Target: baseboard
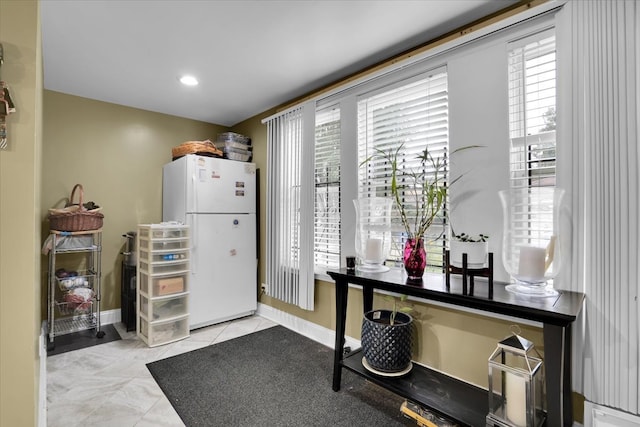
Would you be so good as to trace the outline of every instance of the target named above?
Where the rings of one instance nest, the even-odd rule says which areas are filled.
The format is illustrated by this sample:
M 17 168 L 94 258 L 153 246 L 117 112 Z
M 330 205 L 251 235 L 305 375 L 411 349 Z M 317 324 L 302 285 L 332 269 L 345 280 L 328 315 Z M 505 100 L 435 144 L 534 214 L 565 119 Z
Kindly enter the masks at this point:
M 38 427 L 46 427 L 47 421 L 47 341 L 47 334 L 48 330 L 47 325 L 47 321 L 42 321 L 41 328 L 41 333 L 39 341 L 39 365 L 40 369 L 39 376 L 39 396 L 37 423 Z
M 585 400 L 584 409 L 584 427 L 635 427 L 640 426 L 640 416 L 591 402 Z
M 112 324 L 116 323 L 121 322 L 121 309 L 117 309 L 109 310 L 100 312 L 100 323 L 103 324 Z
M 258 303 L 257 314 L 324 345 L 333 349 L 335 344 L 335 331 L 321 326 L 309 321 L 300 318 L 262 303 Z M 354 349 L 360 347 L 360 341 L 351 337 L 345 336 L 345 345 Z

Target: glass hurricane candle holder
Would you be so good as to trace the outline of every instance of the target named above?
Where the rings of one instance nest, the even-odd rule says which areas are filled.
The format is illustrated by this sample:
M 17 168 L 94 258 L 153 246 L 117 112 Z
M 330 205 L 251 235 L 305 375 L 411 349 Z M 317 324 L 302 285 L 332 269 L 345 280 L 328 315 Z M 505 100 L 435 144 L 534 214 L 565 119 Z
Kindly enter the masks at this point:
M 531 188 L 513 189 L 499 192 L 504 217 L 502 258 L 505 269 L 514 280 L 514 283 L 506 287 L 509 291 L 531 295 L 546 296 L 558 295 L 549 281 L 557 276 L 562 266 L 562 255 L 561 248 L 563 236 L 560 229 L 559 213 L 564 190 L 552 187 L 533 187 Z
M 356 212 L 356 228 L 355 243 L 356 255 L 359 261 L 357 269 L 366 272 L 382 272 L 390 270 L 384 264 L 389 255 L 391 248 L 391 217 L 392 199 L 380 197 L 373 197 L 369 198 L 362 198 L 354 200 Z

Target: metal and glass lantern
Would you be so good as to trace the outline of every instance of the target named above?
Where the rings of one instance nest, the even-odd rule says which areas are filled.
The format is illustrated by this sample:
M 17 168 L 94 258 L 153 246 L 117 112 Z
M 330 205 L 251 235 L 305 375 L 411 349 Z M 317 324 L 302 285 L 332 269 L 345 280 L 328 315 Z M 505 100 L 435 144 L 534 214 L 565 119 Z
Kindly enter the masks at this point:
M 356 269 L 366 272 L 382 272 L 390 270 L 384 264 L 389 255 L 391 248 L 391 217 L 392 199 L 383 197 L 371 197 L 353 200 L 356 210 L 356 223 L 355 246 L 356 253 L 359 263 Z
M 544 387 L 543 362 L 536 350 L 537 357 L 533 357 L 530 353 L 533 349 L 533 343 L 515 333 L 501 342 L 489 359 L 489 369 L 488 381 L 489 393 L 489 413 L 487 417 L 487 424 L 502 426 L 539 427 L 545 422 L 545 401 L 543 397 Z

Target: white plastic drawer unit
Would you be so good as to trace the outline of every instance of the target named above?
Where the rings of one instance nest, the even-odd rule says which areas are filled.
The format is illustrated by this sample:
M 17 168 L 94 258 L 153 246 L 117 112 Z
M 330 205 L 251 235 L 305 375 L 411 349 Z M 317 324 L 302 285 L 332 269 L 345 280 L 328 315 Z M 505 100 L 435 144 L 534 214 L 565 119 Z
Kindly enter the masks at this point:
M 189 229 L 186 227 L 181 225 L 169 226 L 151 224 L 153 225 L 140 225 L 138 235 L 141 238 L 148 240 L 180 239 L 188 239 L 189 235 Z
M 183 294 L 178 294 L 176 295 L 169 295 L 165 297 L 159 297 L 151 300 L 143 295 L 140 296 L 140 314 L 145 317 L 148 321 L 153 322 L 158 321 L 173 320 L 184 315 L 188 314 L 187 299 Z
M 138 240 L 140 251 L 160 251 L 165 252 L 185 250 L 189 249 L 189 238 L 176 238 L 156 239 L 148 240 L 150 239 L 139 238 Z
M 178 262 L 183 261 L 189 258 L 189 248 L 180 248 L 182 249 L 155 251 L 152 252 L 144 250 L 140 250 L 139 257 L 142 262 L 160 263 L 174 261 Z
M 156 275 L 152 277 L 143 272 L 139 272 L 140 279 L 138 285 L 139 291 L 149 297 L 157 297 L 175 294 L 180 294 L 188 291 L 188 272 L 183 273 L 178 275 L 174 274 Z
M 189 335 L 189 326 L 188 317 L 186 314 L 183 319 L 175 320 L 171 320 L 164 322 L 149 322 L 142 317 L 139 317 L 139 334 L 149 347 L 165 344 L 183 339 Z
M 190 247 L 189 226 L 171 223 L 138 225 L 137 296 L 137 334 L 151 347 L 180 340 L 189 336 L 189 307 Z
M 148 262 L 140 260 L 139 263 L 139 267 L 142 272 L 146 272 L 151 275 L 162 274 L 178 274 L 189 271 L 189 261 L 185 259 L 178 259 L 176 260 L 172 260 L 156 262 Z

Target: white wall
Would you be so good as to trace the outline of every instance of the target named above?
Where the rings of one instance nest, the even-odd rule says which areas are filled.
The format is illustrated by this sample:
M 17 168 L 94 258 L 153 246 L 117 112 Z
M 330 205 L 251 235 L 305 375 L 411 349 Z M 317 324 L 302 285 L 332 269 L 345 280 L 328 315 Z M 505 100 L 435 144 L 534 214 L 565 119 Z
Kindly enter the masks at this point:
M 501 258 L 503 217 L 498 192 L 509 188 L 509 153 L 510 149 L 509 132 L 507 45 L 509 41 L 536 32 L 553 24 L 553 17 L 543 17 L 491 37 L 490 41 L 483 39 L 456 50 L 447 62 L 450 115 L 450 147 L 451 151 L 470 145 L 482 145 L 484 148 L 462 151 L 452 155 L 451 172 L 452 178 L 464 173 L 461 180 L 452 186 L 450 193 L 450 216 L 452 225 L 456 233 L 465 232 L 472 235 L 481 233 L 489 235 L 489 248 L 494 254 L 494 278 L 500 281 L 509 281 L 509 276 L 504 269 Z

